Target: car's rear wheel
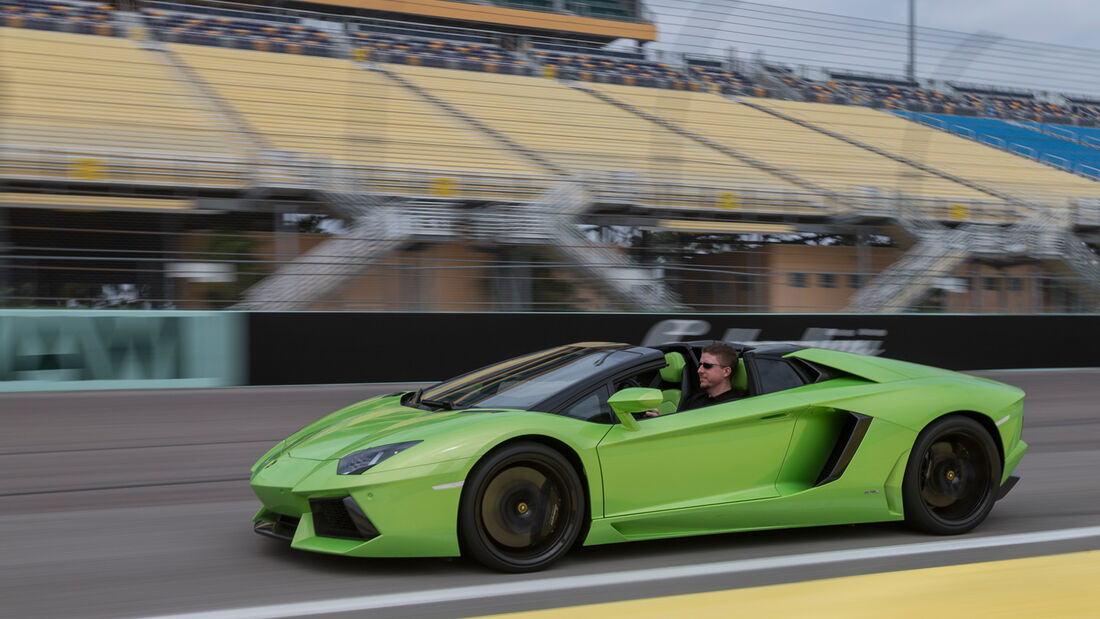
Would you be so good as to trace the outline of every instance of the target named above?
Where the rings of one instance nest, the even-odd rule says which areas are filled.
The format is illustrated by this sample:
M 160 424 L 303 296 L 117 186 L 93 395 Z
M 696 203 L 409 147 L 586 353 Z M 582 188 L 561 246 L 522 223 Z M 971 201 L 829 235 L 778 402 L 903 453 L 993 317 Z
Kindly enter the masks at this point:
M 543 569 L 564 555 L 573 545 L 584 526 L 587 501 L 577 472 L 560 453 L 542 444 L 525 442 L 510 445 L 491 453 L 475 467 L 464 485 L 460 507 L 459 530 L 464 552 L 488 567 L 505 572 L 527 572 Z
M 998 450 L 989 432 L 977 421 L 961 415 L 952 415 L 933 422 L 919 435 L 908 460 L 903 487 L 903 497 L 906 523 L 917 529 L 938 534 L 958 534 L 971 530 L 985 519 L 995 502 L 1002 469 Z

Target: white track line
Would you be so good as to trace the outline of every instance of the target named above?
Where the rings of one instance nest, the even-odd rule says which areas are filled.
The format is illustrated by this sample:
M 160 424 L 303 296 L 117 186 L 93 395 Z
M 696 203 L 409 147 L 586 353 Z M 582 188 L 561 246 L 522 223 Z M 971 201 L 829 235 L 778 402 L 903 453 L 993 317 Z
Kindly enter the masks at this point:
M 940 541 L 845 550 L 830 551 L 691 565 L 633 570 L 610 573 L 548 578 L 516 582 L 364 596 L 307 602 L 289 603 L 159 616 L 149 619 L 268 619 L 370 610 L 544 592 L 599 587 L 683 578 L 864 560 L 1078 539 L 1100 536 L 1100 526 L 970 538 L 956 538 Z

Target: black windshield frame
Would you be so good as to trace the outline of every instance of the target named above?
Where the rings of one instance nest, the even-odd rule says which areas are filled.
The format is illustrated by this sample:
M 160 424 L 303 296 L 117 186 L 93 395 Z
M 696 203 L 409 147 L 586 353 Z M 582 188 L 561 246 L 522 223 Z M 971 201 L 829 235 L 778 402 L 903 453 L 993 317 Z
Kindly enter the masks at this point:
M 598 384 L 607 376 L 644 362 L 651 363 L 654 358 L 662 358 L 662 353 L 656 350 L 623 344 L 578 344 L 557 347 L 495 363 L 426 388 L 421 395 L 422 399 L 454 409 L 477 408 L 502 408 L 551 412 L 564 401 Z

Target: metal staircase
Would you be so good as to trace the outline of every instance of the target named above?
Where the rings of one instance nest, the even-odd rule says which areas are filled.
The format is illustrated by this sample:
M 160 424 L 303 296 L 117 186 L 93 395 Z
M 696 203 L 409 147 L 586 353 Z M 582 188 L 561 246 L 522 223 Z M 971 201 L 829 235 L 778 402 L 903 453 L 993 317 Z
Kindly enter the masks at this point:
M 652 270 L 638 265 L 625 256 L 621 250 L 617 248 L 595 245 L 574 226 L 562 226 L 554 249 L 588 273 L 594 275 L 603 288 L 608 291 L 621 308 L 648 311 L 667 311 L 677 309 L 680 305 L 674 294 L 669 291 L 662 280 L 655 278 Z
M 1093 307 L 1100 305 L 1100 257 L 1078 236 L 1074 233 L 1068 222 L 1055 219 L 1035 223 L 1017 242 L 1027 245 L 1029 255 L 1041 262 L 1052 271 L 1079 278 L 1084 285 L 1082 293 Z
M 1091 302 L 1095 306 L 1100 304 L 1100 257 L 1092 250 L 1075 234 L 1067 230 L 1062 233 L 1051 245 L 1052 254 L 1058 255 L 1053 261 L 1062 265 L 1071 272 L 1080 277 L 1087 286 Z
M 583 187 L 577 183 L 561 183 L 549 191 L 539 200 L 529 205 L 530 209 L 539 212 L 550 219 L 550 228 L 553 234 L 551 245 L 555 251 L 592 276 L 622 307 L 650 311 L 659 311 L 677 308 L 679 303 L 660 278 L 654 277 L 652 270 L 641 266 L 633 261 L 619 248 L 595 244 L 582 233 L 578 226 L 578 217 L 585 209 L 590 201 Z
M 244 292 L 243 299 L 232 309 L 245 310 L 306 310 L 311 303 L 320 299 L 350 279 L 361 273 L 363 269 L 402 244 L 409 235 L 412 215 L 404 212 L 398 213 L 391 206 L 376 206 L 370 209 L 365 205 L 347 232 L 326 241 L 278 268 L 276 272 Z M 405 226 L 398 222 L 408 222 Z
M 1093 288 L 1100 290 L 1100 257 L 1085 244 L 1076 234 L 1066 231 L 1056 241 L 1057 248 L 1056 253 L 1072 270 L 1090 282 Z
M 916 304 L 925 296 L 938 278 L 951 276 L 955 269 L 966 261 L 975 258 L 998 261 L 1037 260 L 1053 270 L 1076 276 L 1085 284 L 1090 303 L 1094 306 L 1100 304 L 1100 257 L 1073 232 L 1069 221 L 1043 212 L 1008 227 L 977 224 L 968 224 L 956 229 L 949 229 L 928 221 L 900 221 L 902 227 L 918 238 L 918 242 L 894 264 L 875 277 L 868 285 L 853 297 L 846 311 L 859 312 L 900 312 Z
M 386 204 L 384 199 L 374 194 L 346 189 L 322 190 L 315 191 L 317 197 L 329 206 L 330 211 L 346 220 L 353 221 Z
M 951 229 L 940 226 L 919 231 L 919 241 L 895 263 L 879 274 L 853 297 L 847 310 L 851 312 L 900 312 L 915 304 L 928 294 L 933 283 L 939 278 L 948 276 L 971 255 L 967 243 L 971 233 L 964 229 Z
M 301 310 L 323 299 L 386 255 L 408 243 L 422 241 L 433 242 L 469 238 L 493 244 L 517 243 L 547 245 L 589 275 L 619 307 L 646 310 L 665 310 L 677 307 L 677 302 L 651 270 L 634 263 L 619 248 L 596 245 L 579 231 L 578 218 L 590 204 L 587 193 L 579 183 L 568 182 L 555 185 L 536 201 L 526 204 L 497 206 L 476 211 L 457 208 L 448 201 L 417 200 L 388 204 L 372 194 L 350 191 L 329 191 L 319 192 L 335 212 L 352 222 L 348 231 L 322 243 L 310 251 L 282 265 L 276 272 L 246 291 L 234 310 Z

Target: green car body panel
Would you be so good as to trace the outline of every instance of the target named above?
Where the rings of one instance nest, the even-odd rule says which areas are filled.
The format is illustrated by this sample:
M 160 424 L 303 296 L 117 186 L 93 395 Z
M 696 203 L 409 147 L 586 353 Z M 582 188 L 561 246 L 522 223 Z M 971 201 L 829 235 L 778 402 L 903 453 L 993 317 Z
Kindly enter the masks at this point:
M 641 420 L 632 424 L 587 421 L 556 413 L 500 407 L 429 410 L 409 404 L 417 394 L 403 393 L 376 397 L 339 410 L 303 428 L 267 452 L 252 468 L 251 486 L 263 505 L 253 521 L 274 527 L 283 518 L 293 519 L 284 536 L 298 549 L 363 557 L 459 556 L 459 520 L 464 481 L 489 452 L 516 441 L 537 441 L 561 452 L 577 470 L 587 497 L 588 525 L 584 545 L 736 531 L 903 520 L 902 485 L 910 452 L 922 429 L 947 414 L 973 417 L 995 437 L 1002 464 L 1001 483 L 1006 482 L 1028 447 L 1021 439 L 1024 392 L 1010 385 L 926 366 L 823 349 L 800 349 L 781 355 L 836 372 L 824 380 L 707 407 Z M 358 505 L 379 534 L 367 540 L 317 534 L 310 500 L 348 498 Z M 338 474 L 342 457 L 373 447 L 416 442 L 359 474 Z

